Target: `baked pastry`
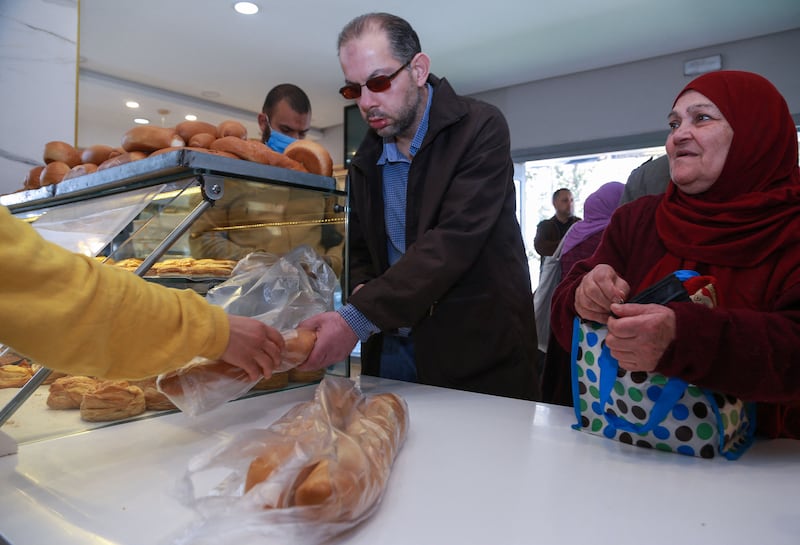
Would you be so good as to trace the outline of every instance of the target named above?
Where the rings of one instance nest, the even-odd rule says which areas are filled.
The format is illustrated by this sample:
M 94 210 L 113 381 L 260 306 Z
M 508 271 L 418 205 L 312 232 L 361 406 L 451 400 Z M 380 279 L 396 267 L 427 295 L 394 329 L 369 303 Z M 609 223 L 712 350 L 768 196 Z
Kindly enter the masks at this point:
M 184 385 L 190 392 L 213 389 L 214 383 L 220 380 L 229 380 L 238 381 L 244 384 L 252 382 L 245 370 L 222 361 L 191 364 L 159 376 L 157 382 L 158 389 L 173 399 L 177 396 L 184 396 Z
M 81 162 L 84 163 L 92 163 L 90 164 L 98 165 L 109 159 L 111 154 L 114 149 L 110 146 L 106 145 L 92 145 L 83 150 L 81 154 Z
M 46 403 L 49 408 L 58 410 L 65 409 L 77 409 L 80 407 L 84 394 L 95 389 L 99 382 L 93 378 L 85 376 L 67 376 L 55 380 L 50 386 L 49 393 Z
M 222 138 L 232 136 L 243 140 L 247 140 L 247 129 L 242 123 L 232 120 L 227 120 L 220 123 L 217 127 L 216 134 L 217 138 Z
M 0 388 L 16 388 L 24 386 L 28 381 L 32 377 L 33 373 L 29 365 L 10 364 L 0 366 Z
M 245 140 L 232 136 L 227 136 L 216 139 L 209 147 L 209 149 L 223 151 L 231 153 L 244 160 L 305 172 L 307 171 L 300 163 L 280 153 L 274 151 L 261 142 L 250 140 Z
M 80 404 L 80 413 L 83 420 L 94 422 L 114 421 L 139 415 L 146 411 L 146 405 L 144 393 L 140 387 L 130 385 L 127 381 L 104 381 L 98 385 L 96 389 L 85 393 Z
M 188 121 L 188 120 L 177 124 L 174 129 L 187 145 L 191 145 L 190 140 L 195 136 L 201 134 L 208 134 L 215 140 L 217 133 L 217 127 L 213 124 L 201 121 Z
M 157 376 L 135 381 L 130 381 L 130 385 L 138 387 L 143 391 L 145 399 L 145 406 L 146 410 L 152 410 L 156 411 L 177 409 L 176 405 L 170 401 L 168 397 L 158 390 L 156 384 Z
M 92 173 L 98 171 L 98 165 L 91 163 L 85 163 L 76 166 L 71 169 L 66 173 L 62 179 L 62 181 Z
M 184 146 L 185 142 L 178 134 L 174 128 L 169 128 L 146 125 L 133 127 L 124 134 L 121 146 L 127 152 L 139 151 L 148 153 L 163 148 L 178 146 Z
M 330 177 L 333 175 L 333 162 L 330 154 L 324 146 L 312 140 L 306 139 L 299 139 L 289 144 L 283 152 L 286 156 L 302 164 L 309 173 Z
M 252 388 L 252 390 L 272 390 L 286 387 L 289 383 L 289 376 L 288 372 L 276 372 L 269 378 L 262 377 Z
M 35 166 L 30 169 L 25 178 L 23 184 L 23 189 L 36 189 L 40 187 L 40 179 L 41 173 L 44 168 L 43 164 L 38 166 Z
M 198 133 L 191 137 L 187 142 L 187 146 L 190 147 L 208 148 L 216 139 L 216 134 L 202 133 Z
M 133 151 L 131 152 L 124 152 L 120 154 L 113 154 L 105 161 L 98 166 L 98 170 L 103 170 L 138 160 L 143 159 L 147 157 L 147 153 L 140 151 Z
M 43 159 L 46 164 L 54 162 L 62 162 L 66 164 L 71 168 L 82 163 L 81 153 L 75 147 L 68 143 L 61 141 L 46 142 L 43 154 Z
M 52 161 L 43 168 L 40 174 L 39 182 L 40 186 L 52 185 L 59 183 L 70 170 L 71 167 L 66 163 L 61 161 Z

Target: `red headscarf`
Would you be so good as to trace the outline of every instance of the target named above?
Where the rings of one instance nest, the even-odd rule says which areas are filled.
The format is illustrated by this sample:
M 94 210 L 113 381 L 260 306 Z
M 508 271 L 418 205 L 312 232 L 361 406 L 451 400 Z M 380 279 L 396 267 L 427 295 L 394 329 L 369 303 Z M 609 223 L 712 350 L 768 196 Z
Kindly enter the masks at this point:
M 753 300 L 758 295 L 725 297 L 737 288 L 726 283 L 737 283 L 737 275 L 730 269 L 763 269 L 761 273 L 745 275 L 751 280 L 761 276 L 763 281 L 780 280 L 800 265 L 800 176 L 797 131 L 785 100 L 770 82 L 757 74 L 738 71 L 717 71 L 700 76 L 691 82 L 678 94 L 678 98 L 690 89 L 701 93 L 715 104 L 733 129 L 733 137 L 724 167 L 715 183 L 705 193 L 686 195 L 671 183 L 656 213 L 656 228 L 669 253 L 657 263 L 644 282 L 643 287 L 679 268 L 691 268 L 698 263 L 710 266 L 718 280 L 722 298 L 753 308 L 761 307 Z M 777 264 L 774 256 L 782 254 Z M 767 289 L 759 295 L 768 296 Z

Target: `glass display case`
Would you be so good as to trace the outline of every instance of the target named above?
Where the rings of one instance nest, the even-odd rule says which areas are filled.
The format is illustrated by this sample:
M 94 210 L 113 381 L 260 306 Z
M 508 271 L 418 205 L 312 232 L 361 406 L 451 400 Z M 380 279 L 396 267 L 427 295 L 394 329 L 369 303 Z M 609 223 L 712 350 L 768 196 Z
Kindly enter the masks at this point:
M 337 287 L 331 300 L 333 309 L 341 304 L 340 282 L 346 278 L 347 191 L 342 180 L 190 150 L 176 150 L 64 181 L 56 185 L 0 196 L 0 202 L 19 218 L 31 223 L 45 239 L 113 266 L 123 267 L 147 280 L 175 288 L 190 288 L 203 295 L 227 280 L 238 261 L 255 252 L 277 258 L 300 247 L 309 247 L 334 273 Z M 40 367 L 23 387 L 0 389 L 0 429 L 20 443 L 110 424 L 83 422 L 75 411 L 48 410 L 46 403 L 50 370 Z M 317 380 L 306 376 L 265 389 L 251 390 L 246 396 L 260 395 Z M 349 358 L 326 369 L 327 373 L 350 376 Z M 155 416 L 163 412 L 149 410 L 135 419 Z

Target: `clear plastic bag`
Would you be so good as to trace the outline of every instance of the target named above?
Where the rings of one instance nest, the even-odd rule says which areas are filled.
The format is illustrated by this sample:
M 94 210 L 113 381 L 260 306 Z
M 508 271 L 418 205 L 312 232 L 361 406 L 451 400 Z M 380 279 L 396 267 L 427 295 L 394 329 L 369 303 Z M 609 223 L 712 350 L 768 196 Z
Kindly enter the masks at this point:
M 281 331 L 285 339 L 297 336 L 295 326 L 302 320 L 322 312 L 333 310 L 337 278 L 330 266 L 310 246 L 300 246 L 283 256 L 259 252 L 251 253 L 238 263 L 229 279 L 208 291 L 206 298 L 210 303 L 220 306 L 230 314 L 253 317 Z M 158 377 L 157 386 L 181 411 L 193 416 L 212 410 L 247 393 L 258 381 L 252 381 L 244 371 L 231 365 L 202 358 L 196 358 L 182 368 Z M 287 356 L 274 372 L 287 371 L 298 363 Z M 164 387 L 167 379 L 173 382 L 172 387 Z
M 268 428 L 242 432 L 220 448 L 194 458 L 179 484 L 178 495 L 181 501 L 198 512 L 202 520 L 186 529 L 171 542 L 182 545 L 214 543 L 307 544 L 320 543 L 359 524 L 373 513 L 384 494 L 394 460 L 406 437 L 409 422 L 407 406 L 403 399 L 393 394 L 364 395 L 353 381 L 347 378 L 327 376 L 318 386 L 313 401 L 297 404 Z

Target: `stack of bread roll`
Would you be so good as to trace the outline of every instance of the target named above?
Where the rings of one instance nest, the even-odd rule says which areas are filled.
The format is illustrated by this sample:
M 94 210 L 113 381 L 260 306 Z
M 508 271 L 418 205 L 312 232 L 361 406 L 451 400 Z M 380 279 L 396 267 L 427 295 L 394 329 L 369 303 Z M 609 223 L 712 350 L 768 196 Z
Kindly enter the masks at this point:
M 329 153 L 322 145 L 310 140 L 298 140 L 289 145 L 283 154 L 275 152 L 258 140 L 248 138 L 246 126 L 234 120 L 227 120 L 217 125 L 201 121 L 184 121 L 173 127 L 161 127 L 149 125 L 134 126 L 124 134 L 120 146 L 94 145 L 81 150 L 64 141 L 52 141 L 45 144 L 43 159 L 44 164 L 30 169 L 23 183 L 23 189 L 33 189 L 59 183 L 65 180 L 175 150 L 186 149 L 265 164 L 330 177 L 333 173 L 332 160 Z

